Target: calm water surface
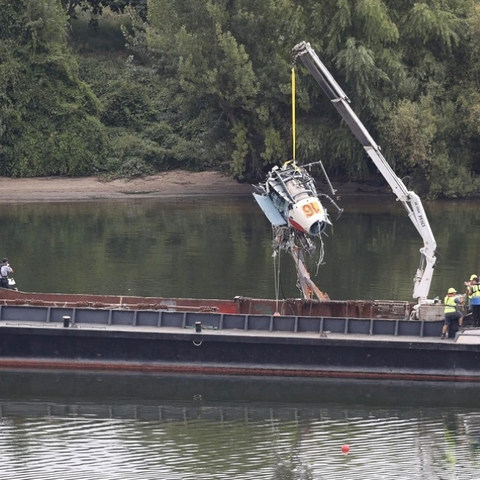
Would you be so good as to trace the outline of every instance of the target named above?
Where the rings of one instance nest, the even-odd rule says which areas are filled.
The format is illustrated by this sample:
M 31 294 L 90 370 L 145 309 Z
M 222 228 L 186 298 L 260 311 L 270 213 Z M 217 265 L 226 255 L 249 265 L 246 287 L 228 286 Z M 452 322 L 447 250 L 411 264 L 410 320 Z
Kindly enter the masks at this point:
M 453 386 L 376 383 L 348 381 L 338 382 L 319 380 L 229 379 L 218 377 L 187 377 L 57 373 L 17 373 L 3 372 L 0 376 L 2 388 L 0 430 L 0 471 L 2 479 L 97 479 L 276 479 L 477 479 L 480 459 L 480 430 L 479 391 L 469 385 Z M 349 455 L 343 455 L 340 448 L 346 443 L 350 446 Z
M 0 372 L 0 479 L 172 479 L 177 480 L 238 479 L 297 480 L 318 479 L 480 479 L 480 388 L 469 385 L 397 384 L 385 383 L 196 377 Z M 184 297 L 231 298 L 236 295 L 274 298 L 274 288 L 270 225 L 250 197 L 197 199 L 104 201 L 69 204 L 24 204 L 0 206 L 0 250 L 10 258 L 19 287 L 25 291 L 132 294 Z M 325 264 L 320 266 L 315 282 L 333 298 L 411 299 L 413 275 L 417 267 L 422 242 L 401 206 L 388 197 L 373 201 L 346 198 L 341 204 L 345 211 L 325 240 Z M 451 285 L 460 290 L 464 280 L 480 269 L 480 203 L 474 202 L 426 204 L 426 209 L 437 239 L 439 258 L 430 296 L 441 295 Z M 281 296 L 298 297 L 291 260 L 284 256 L 281 265 Z M 341 445 L 350 444 L 350 454 L 342 455 Z M 316 258 L 311 258 L 310 271 L 314 275 Z
M 157 199 L 74 203 L 0 205 L 0 250 L 10 258 L 18 285 L 24 291 L 83 293 L 133 294 L 172 297 L 229 298 L 238 295 L 271 298 L 275 296 L 271 230 L 268 222 L 251 197 L 224 198 L 161 200 Z M 316 268 L 317 256 L 311 257 L 309 269 L 317 285 L 334 299 L 410 299 L 413 291 L 413 276 L 417 268 L 423 243 L 400 204 L 387 196 L 371 200 L 347 198 L 340 202 L 345 211 L 326 238 L 324 264 Z M 480 211 L 478 202 L 427 203 L 426 208 L 438 245 L 438 260 L 430 297 L 442 296 L 451 285 L 461 290 L 464 280 L 480 269 Z M 281 256 L 280 297 L 299 297 L 293 261 L 286 255 Z

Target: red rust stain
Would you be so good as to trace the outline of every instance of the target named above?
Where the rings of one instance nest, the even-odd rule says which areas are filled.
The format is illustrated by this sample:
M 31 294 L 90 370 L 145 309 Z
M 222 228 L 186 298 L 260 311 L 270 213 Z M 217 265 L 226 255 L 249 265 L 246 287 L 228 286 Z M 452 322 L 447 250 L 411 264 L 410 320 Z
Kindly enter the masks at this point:
M 480 375 L 450 375 L 416 374 L 334 371 L 298 370 L 264 368 L 260 369 L 254 368 L 219 366 L 202 366 L 159 364 L 148 364 L 113 362 L 61 361 L 55 361 L 39 359 L 0 359 L 0 369 L 36 369 L 59 370 L 96 371 L 113 371 L 152 373 L 194 373 L 212 375 L 255 376 L 288 377 L 303 377 L 318 378 L 398 380 L 427 381 L 480 381 Z

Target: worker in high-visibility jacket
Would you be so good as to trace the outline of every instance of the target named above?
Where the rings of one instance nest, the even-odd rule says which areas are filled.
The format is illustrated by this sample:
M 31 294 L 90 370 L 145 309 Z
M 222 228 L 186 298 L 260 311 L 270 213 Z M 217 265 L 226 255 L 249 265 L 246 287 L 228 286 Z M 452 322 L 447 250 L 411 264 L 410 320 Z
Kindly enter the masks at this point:
M 445 307 L 444 311 L 445 315 L 445 322 L 442 329 L 442 333 L 441 338 L 446 340 L 448 330 L 452 322 L 453 321 L 458 319 L 459 328 L 463 326 L 463 314 L 456 308 L 464 301 L 464 297 L 460 296 L 457 296 L 457 291 L 453 288 L 449 288 L 446 296 L 444 299 L 444 303 Z
M 479 327 L 480 325 L 480 284 L 479 279 L 477 275 L 472 275 L 470 281 L 470 285 L 467 286 L 467 293 L 472 311 L 473 320 L 474 326 Z

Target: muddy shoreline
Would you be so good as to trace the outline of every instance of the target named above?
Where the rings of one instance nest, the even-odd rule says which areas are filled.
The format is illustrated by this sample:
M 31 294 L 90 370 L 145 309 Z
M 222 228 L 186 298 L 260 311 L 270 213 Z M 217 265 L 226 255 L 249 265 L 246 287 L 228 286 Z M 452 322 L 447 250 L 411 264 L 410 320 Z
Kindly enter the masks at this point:
M 200 172 L 168 171 L 146 177 L 127 180 L 119 179 L 111 181 L 96 177 L 78 178 L 52 177 L 14 179 L 0 176 L 0 203 L 36 202 L 75 201 L 110 199 L 143 198 L 163 198 L 193 196 L 223 196 L 250 195 L 254 190 L 252 185 L 238 182 L 219 172 Z M 378 187 L 350 182 L 334 185 L 339 195 L 379 195 L 392 194 L 384 187 Z

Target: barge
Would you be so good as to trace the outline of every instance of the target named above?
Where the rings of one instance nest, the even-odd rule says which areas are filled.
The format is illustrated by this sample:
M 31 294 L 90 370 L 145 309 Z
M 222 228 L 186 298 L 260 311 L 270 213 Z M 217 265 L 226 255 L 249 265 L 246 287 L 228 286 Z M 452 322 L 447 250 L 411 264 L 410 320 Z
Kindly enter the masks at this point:
M 474 328 L 451 332 L 452 338 L 441 341 L 440 334 L 443 323 L 442 305 L 424 305 L 423 319 L 416 320 L 412 315 L 415 305 L 409 302 L 327 301 L 292 299 L 279 302 L 238 297 L 232 300 L 209 300 L 31 293 L 0 289 L 0 369 L 37 369 L 117 371 L 227 375 L 442 381 L 480 381 L 480 330 Z
M 321 245 L 318 266 L 323 258 L 322 233 L 331 221 L 319 197 L 328 200 L 341 212 L 329 195 L 318 193 L 308 172 L 293 159 L 272 170 L 265 183 L 259 185 L 255 198 L 272 225 L 275 261 L 282 250 L 288 252 L 295 262 L 302 299 L 278 300 L 265 300 L 237 297 L 232 300 L 211 300 L 115 296 L 26 293 L 0 288 L 0 368 L 23 368 L 196 373 L 222 375 L 445 381 L 459 380 L 480 381 L 480 329 L 461 329 L 452 325 L 449 340 L 440 340 L 444 317 L 442 304 L 428 299 L 436 257 L 436 243 L 420 198 L 396 176 L 375 142 L 350 107 L 348 98 L 308 43 L 302 42 L 293 49 L 293 60 L 300 59 L 310 71 L 353 132 L 401 202 L 423 240 L 419 266 L 415 274 L 413 297 L 417 302 L 332 300 L 314 284 L 306 268 L 304 256 L 313 254 L 316 240 Z

